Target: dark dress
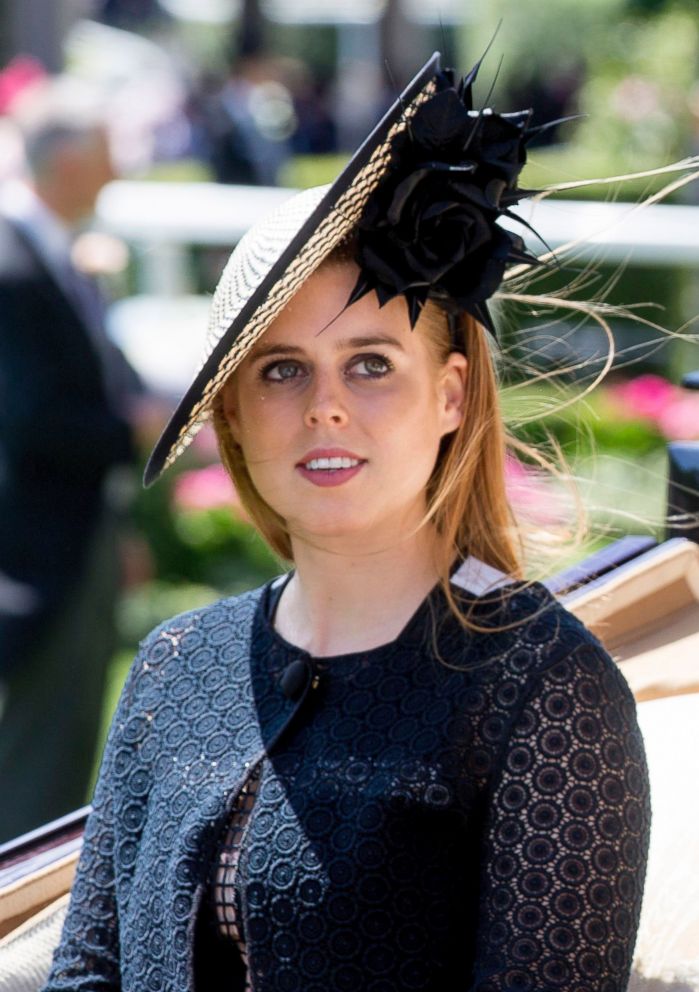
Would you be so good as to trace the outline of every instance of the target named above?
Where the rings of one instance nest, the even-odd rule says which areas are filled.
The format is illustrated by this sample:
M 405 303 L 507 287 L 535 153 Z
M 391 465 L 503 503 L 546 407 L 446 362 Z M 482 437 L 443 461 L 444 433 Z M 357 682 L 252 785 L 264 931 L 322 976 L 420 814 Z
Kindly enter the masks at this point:
M 132 670 L 112 728 L 65 929 L 47 990 L 86 988 L 243 990 L 246 974 L 234 942 L 217 937 L 211 901 L 218 851 L 238 795 L 259 760 L 262 774 L 238 866 L 238 891 L 252 987 L 257 992 L 536 990 L 619 992 L 626 988 L 641 900 L 649 826 L 648 781 L 633 699 L 623 678 L 598 642 L 541 587 L 512 585 L 475 600 L 477 621 L 508 630 L 466 633 L 447 612 L 441 591 L 427 598 L 395 641 L 369 651 L 316 660 L 281 639 L 271 624 L 275 591 L 268 587 L 168 621 L 146 640 Z

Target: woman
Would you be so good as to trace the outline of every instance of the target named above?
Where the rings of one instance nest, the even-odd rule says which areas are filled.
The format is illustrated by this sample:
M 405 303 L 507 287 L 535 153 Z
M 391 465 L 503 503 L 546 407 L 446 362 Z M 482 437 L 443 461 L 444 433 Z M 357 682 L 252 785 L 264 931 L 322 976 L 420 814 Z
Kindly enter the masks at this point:
M 457 89 L 433 57 L 332 187 L 303 194 L 248 234 L 228 265 L 214 300 L 210 353 L 150 460 L 149 481 L 178 455 L 203 416 L 213 415 L 224 460 L 261 533 L 295 567 L 287 576 L 252 592 L 167 621 L 146 639 L 131 671 L 110 734 L 65 929 L 47 989 L 253 989 L 257 992 L 366 990 L 548 989 L 621 991 L 627 983 L 641 898 L 649 822 L 647 777 L 631 694 L 612 661 L 589 632 L 539 585 L 520 581 L 517 534 L 504 494 L 504 441 L 490 356 L 488 303 L 509 261 L 527 261 L 523 246 L 496 223 L 517 198 L 529 117 L 472 114 L 469 76 Z

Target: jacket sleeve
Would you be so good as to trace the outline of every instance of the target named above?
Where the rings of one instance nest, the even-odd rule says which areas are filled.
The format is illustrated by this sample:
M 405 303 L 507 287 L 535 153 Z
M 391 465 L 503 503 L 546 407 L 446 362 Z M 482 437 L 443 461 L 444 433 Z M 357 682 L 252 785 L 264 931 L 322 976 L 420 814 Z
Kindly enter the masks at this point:
M 493 783 L 486 822 L 476 958 L 471 992 L 626 992 L 641 905 L 650 823 L 649 786 L 642 739 L 636 721 L 635 704 L 627 684 L 605 650 L 591 640 L 539 676 L 512 729 Z
M 118 841 L 115 825 L 117 809 L 115 782 L 118 771 L 123 769 L 128 756 L 127 736 L 134 688 L 143 665 L 141 652 L 135 659 L 113 718 L 93 799 L 92 810 L 87 820 L 82 847 L 60 942 L 54 953 L 53 964 L 43 992 L 115 992 L 121 988 L 119 918 L 116 892 L 115 851 Z

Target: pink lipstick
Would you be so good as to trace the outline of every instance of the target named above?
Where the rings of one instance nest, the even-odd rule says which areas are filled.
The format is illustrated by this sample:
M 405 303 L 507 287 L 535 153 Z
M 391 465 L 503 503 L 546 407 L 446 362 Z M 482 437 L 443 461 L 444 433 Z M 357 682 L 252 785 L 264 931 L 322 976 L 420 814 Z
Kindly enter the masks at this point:
M 334 448 L 310 450 L 295 466 L 302 476 L 315 485 L 322 487 L 329 487 L 341 485 L 353 478 L 362 468 L 366 461 L 355 454 L 344 449 Z

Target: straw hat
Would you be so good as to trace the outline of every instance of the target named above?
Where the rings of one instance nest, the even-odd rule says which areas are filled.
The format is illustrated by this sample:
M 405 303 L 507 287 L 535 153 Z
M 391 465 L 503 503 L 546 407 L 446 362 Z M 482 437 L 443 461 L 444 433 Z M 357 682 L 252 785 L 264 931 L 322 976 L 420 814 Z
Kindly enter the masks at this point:
M 413 325 L 426 298 L 432 297 L 453 310 L 468 310 L 492 331 L 485 301 L 496 289 L 508 262 L 535 262 L 519 238 L 494 224 L 527 191 L 517 190 L 516 179 L 525 161 L 524 144 L 534 130 L 528 128 L 530 112 L 500 115 L 472 109 L 471 90 L 480 62 L 455 86 L 452 72 L 441 69 L 439 53 L 432 55 L 331 185 L 310 189 L 295 196 L 247 232 L 234 251 L 220 279 L 212 303 L 205 354 L 195 378 L 171 418 L 145 466 L 144 485 L 149 485 L 182 453 L 211 414 L 212 401 L 231 373 L 308 277 L 340 242 L 357 232 L 363 254 L 358 259 L 362 273 L 349 303 L 375 289 L 381 305 L 395 295 L 405 295 Z M 426 197 L 420 221 L 425 221 L 415 235 L 400 233 L 407 211 L 396 220 L 394 204 Z M 437 177 L 441 201 L 444 184 L 453 189 L 455 201 L 434 203 L 433 177 Z M 372 264 L 372 259 L 389 257 L 395 255 L 389 274 Z M 391 175 L 394 183 L 385 207 L 372 193 L 382 194 Z M 449 257 L 435 260 L 434 243 L 445 245 Z M 475 270 L 479 273 L 476 287 L 466 284 Z M 414 117 L 428 101 L 432 112 Z M 418 144 L 421 153 L 417 160 L 408 162 Z M 430 222 L 437 239 L 431 244 L 428 231 Z M 414 268 L 406 276 L 406 261 Z M 390 245 L 397 231 L 400 239 Z

